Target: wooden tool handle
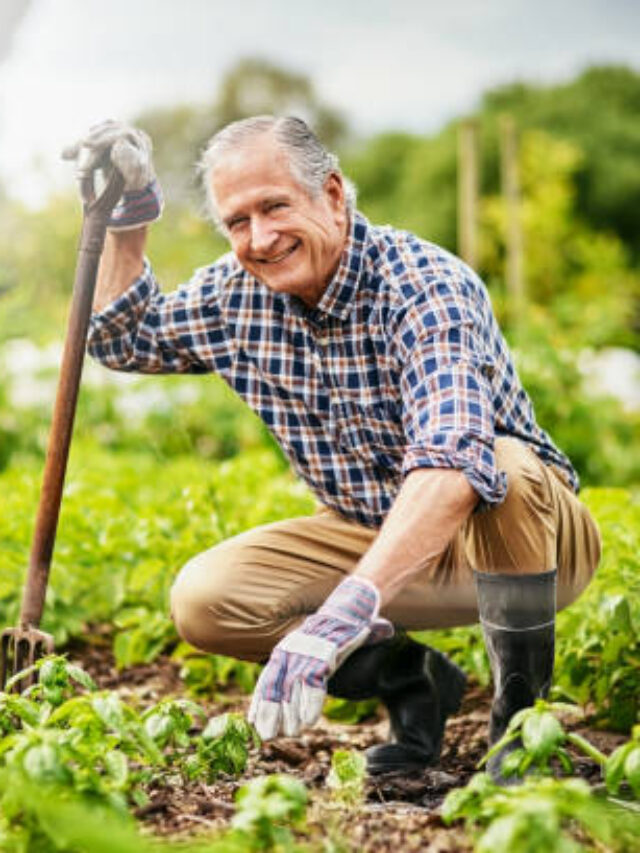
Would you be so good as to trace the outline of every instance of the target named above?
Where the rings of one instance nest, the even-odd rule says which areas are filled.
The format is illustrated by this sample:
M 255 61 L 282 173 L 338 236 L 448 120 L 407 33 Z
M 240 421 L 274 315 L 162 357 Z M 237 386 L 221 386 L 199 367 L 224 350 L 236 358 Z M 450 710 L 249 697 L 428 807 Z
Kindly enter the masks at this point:
M 83 363 L 92 304 L 100 258 L 104 244 L 108 219 L 123 190 L 124 182 L 119 172 L 113 170 L 101 195 L 96 197 L 93 189 L 94 175 L 87 176 L 83 182 L 84 215 L 70 311 L 48 444 L 42 485 L 20 615 L 20 624 L 24 627 L 38 627 L 42 615 L 57 527 Z

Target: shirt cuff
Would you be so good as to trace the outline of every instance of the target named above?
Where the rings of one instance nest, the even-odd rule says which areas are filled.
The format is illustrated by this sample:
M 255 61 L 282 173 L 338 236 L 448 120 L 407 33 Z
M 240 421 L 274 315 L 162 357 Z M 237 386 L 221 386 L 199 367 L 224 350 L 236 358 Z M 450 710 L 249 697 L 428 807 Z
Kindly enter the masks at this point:
M 103 336 L 119 335 L 124 332 L 128 333 L 135 332 L 145 312 L 149 297 L 155 292 L 160 291 L 152 271 L 150 263 L 145 258 L 143 272 L 124 292 L 101 310 L 92 314 L 90 325 L 90 335 Z
M 402 471 L 405 477 L 413 470 L 421 468 L 441 468 L 461 471 L 480 498 L 475 511 L 482 511 L 499 504 L 506 498 L 507 482 L 506 473 L 496 470 L 493 449 L 476 439 L 463 450 L 450 451 L 424 446 L 414 446 L 407 448 L 404 456 Z

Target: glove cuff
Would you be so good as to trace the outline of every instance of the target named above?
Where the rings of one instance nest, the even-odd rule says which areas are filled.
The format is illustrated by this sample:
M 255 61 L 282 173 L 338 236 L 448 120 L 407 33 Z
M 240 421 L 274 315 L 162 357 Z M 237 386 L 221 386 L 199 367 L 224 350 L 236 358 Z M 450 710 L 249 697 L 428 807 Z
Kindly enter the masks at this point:
M 150 223 L 159 219 L 162 213 L 164 202 L 163 194 L 158 180 L 155 178 L 141 190 L 130 190 L 125 192 L 112 213 L 107 226 L 109 230 L 119 231 L 130 230 Z
M 339 618 L 349 623 L 357 625 L 369 625 L 377 619 L 380 606 L 380 594 L 374 583 L 366 578 L 348 576 L 337 586 L 318 611 L 321 614 Z

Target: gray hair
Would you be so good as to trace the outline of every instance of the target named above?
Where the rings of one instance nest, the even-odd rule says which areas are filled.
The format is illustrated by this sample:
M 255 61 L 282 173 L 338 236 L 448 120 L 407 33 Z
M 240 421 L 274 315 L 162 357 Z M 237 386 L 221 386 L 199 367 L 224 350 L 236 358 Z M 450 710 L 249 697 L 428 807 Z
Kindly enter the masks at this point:
M 337 156 L 326 149 L 304 121 L 296 117 L 278 117 L 263 115 L 235 121 L 217 132 L 209 141 L 199 163 L 199 172 L 203 180 L 206 197 L 207 213 L 218 229 L 224 233 L 211 183 L 212 172 L 222 155 L 232 149 L 247 143 L 263 134 L 272 132 L 287 154 L 292 175 L 298 184 L 314 199 L 320 194 L 330 173 L 340 173 L 344 184 L 347 212 L 352 213 L 356 199 L 356 189 L 353 183 L 342 174 Z

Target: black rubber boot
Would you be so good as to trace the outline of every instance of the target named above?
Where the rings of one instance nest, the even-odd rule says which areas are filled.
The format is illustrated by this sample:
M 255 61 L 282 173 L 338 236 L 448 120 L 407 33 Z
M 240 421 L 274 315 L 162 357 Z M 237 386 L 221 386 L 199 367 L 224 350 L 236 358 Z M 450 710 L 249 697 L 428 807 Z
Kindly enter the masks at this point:
M 377 697 L 383 702 L 389 713 L 392 741 L 372 748 L 366 751 L 367 769 L 370 774 L 421 770 L 438 762 L 440 755 L 446 719 L 459 708 L 466 685 L 466 678 L 463 672 L 442 653 L 415 641 L 403 634 L 399 634 L 389 640 L 370 646 L 361 647 L 352 654 L 328 682 L 328 694 L 341 698 L 356 700 Z
M 494 681 L 494 697 L 490 715 L 489 744 L 493 745 L 502 737 L 512 716 L 521 709 L 532 706 L 537 698 L 546 698 L 551 684 L 554 664 L 556 596 L 556 569 L 542 573 L 526 575 L 496 574 L 475 572 L 479 614 Z M 504 777 L 500 771 L 503 759 L 522 744 L 517 738 L 489 760 L 486 768 L 496 783 L 504 785 L 518 784 L 519 777 Z

